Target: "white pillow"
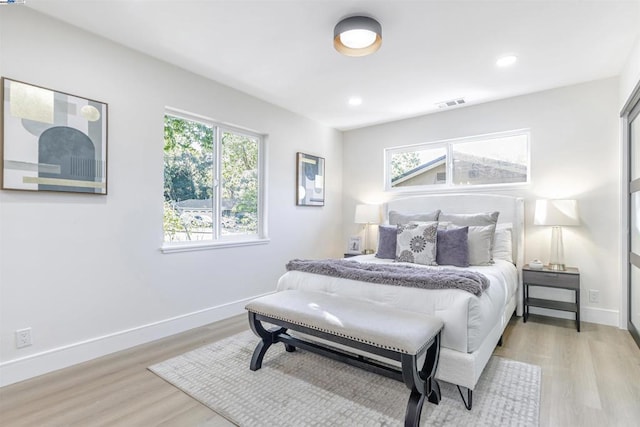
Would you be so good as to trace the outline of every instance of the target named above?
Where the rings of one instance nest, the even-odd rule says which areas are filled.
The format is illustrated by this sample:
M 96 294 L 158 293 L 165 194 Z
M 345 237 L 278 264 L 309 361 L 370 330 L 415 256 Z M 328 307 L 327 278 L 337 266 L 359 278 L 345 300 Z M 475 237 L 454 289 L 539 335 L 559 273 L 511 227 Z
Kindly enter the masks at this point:
M 512 230 L 512 223 L 498 225 L 495 231 L 493 253 L 493 259 L 501 259 L 513 263 Z

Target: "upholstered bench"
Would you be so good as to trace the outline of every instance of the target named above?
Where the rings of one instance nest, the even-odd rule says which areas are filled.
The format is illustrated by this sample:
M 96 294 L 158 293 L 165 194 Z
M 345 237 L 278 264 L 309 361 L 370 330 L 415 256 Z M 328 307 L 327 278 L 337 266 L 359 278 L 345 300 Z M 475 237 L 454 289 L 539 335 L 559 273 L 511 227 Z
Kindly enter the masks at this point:
M 254 351 L 250 364 L 251 371 L 260 370 L 265 353 L 272 344 L 282 342 L 289 353 L 299 348 L 315 352 L 404 382 L 411 392 L 405 414 L 405 426 L 418 426 L 425 397 L 431 403 L 438 404 L 440 400 L 440 389 L 435 377 L 440 347 L 440 333 L 444 322 L 432 316 L 402 310 L 353 298 L 325 293 L 299 290 L 287 290 L 258 298 L 247 304 L 250 327 L 261 339 Z M 289 329 L 345 346 L 400 362 L 400 369 L 357 354 L 322 345 L 299 336 L 294 337 L 286 333 Z M 276 326 L 268 330 L 261 324 L 262 320 Z

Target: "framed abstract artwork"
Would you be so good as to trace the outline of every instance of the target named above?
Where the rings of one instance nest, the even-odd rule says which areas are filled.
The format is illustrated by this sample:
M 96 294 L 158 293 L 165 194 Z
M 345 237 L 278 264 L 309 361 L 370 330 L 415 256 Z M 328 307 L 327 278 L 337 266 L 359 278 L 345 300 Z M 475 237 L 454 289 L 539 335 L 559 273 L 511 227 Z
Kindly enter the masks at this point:
M 2 77 L 2 128 L 0 134 L 1 149 L 2 189 L 14 190 L 68 192 L 107 195 L 107 105 L 108 104 Z
M 325 175 L 325 159 L 320 157 L 315 156 L 298 152 L 297 155 L 297 179 L 296 204 L 300 206 L 324 206 L 325 198 L 325 191 L 324 187 Z

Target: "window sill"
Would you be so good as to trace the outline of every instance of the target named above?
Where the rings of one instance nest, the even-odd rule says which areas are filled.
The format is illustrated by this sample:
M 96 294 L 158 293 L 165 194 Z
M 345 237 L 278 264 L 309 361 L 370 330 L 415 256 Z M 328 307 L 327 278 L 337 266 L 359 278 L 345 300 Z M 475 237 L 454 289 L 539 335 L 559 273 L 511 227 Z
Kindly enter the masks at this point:
M 164 253 L 189 252 L 194 251 L 209 250 L 234 247 L 250 246 L 268 244 L 271 240 L 267 238 L 260 238 L 262 239 L 240 240 L 212 241 L 200 242 L 192 242 L 166 243 L 161 246 L 160 251 Z

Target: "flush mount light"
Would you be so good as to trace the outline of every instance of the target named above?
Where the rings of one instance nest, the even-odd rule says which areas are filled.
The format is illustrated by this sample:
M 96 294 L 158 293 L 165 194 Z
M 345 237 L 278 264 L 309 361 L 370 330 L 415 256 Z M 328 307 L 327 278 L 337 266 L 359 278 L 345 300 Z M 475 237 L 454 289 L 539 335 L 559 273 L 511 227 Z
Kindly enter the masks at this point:
M 514 55 L 506 55 L 501 57 L 496 61 L 496 65 L 500 67 L 505 67 L 513 65 L 517 60 L 517 57 Z
M 382 42 L 381 25 L 373 18 L 362 16 L 352 16 L 342 20 L 334 27 L 334 46 L 337 51 L 347 56 L 365 56 L 373 53 L 379 49 Z

